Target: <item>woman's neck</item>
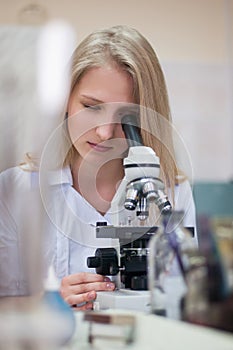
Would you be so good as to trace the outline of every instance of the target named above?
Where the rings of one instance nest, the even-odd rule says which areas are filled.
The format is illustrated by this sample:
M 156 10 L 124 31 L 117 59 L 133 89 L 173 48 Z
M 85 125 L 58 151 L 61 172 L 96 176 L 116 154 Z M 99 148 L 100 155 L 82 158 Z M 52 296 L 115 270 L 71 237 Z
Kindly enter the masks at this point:
M 106 163 L 100 167 L 95 164 L 91 163 L 79 158 L 77 158 L 72 167 L 73 187 L 98 211 L 102 214 L 106 213 L 110 206 L 113 198 L 115 194 L 120 182 L 124 176 L 124 172 L 122 163 L 122 159 L 118 159 L 112 160 Z

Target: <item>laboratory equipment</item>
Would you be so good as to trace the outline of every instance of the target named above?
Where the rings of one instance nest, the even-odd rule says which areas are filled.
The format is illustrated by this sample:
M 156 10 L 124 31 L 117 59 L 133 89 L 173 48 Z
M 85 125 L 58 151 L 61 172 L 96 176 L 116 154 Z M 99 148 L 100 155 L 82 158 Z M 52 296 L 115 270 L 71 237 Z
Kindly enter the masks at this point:
M 46 310 L 53 316 L 53 320 L 51 317 L 50 326 L 51 332 L 50 337 L 54 344 L 58 346 L 62 346 L 68 343 L 72 337 L 74 333 L 75 329 L 75 318 L 74 313 L 71 307 L 65 301 L 62 297 L 60 293 L 60 282 L 56 277 L 53 265 L 51 265 L 48 270 L 48 274 L 45 280 L 44 287 L 44 292 L 42 300 L 42 303 Z M 59 326 L 59 331 L 57 330 Z
M 97 295 L 96 306 L 102 308 L 126 308 L 137 309 L 141 311 L 150 311 L 150 298 L 148 288 L 148 262 L 149 250 L 148 243 L 152 236 L 156 234 L 159 224 L 152 226 L 144 225 L 147 221 L 150 211 L 150 205 L 155 204 L 159 210 L 159 215 L 168 215 L 169 218 L 172 213 L 172 207 L 164 191 L 164 185 L 162 181 L 159 177 L 160 171 L 160 163 L 159 159 L 153 150 L 149 147 L 143 146 L 137 115 L 125 115 L 122 119 L 122 126 L 129 144 L 129 152 L 123 163 L 124 167 L 125 175 L 111 203 L 112 225 L 108 225 L 104 222 L 97 223 L 96 230 L 96 238 L 106 238 L 119 239 L 120 247 L 118 251 L 114 248 L 98 248 L 93 257 L 88 257 L 87 262 L 88 267 L 92 268 L 96 268 L 96 272 L 104 275 L 117 276 L 115 281 L 119 290 L 112 292 L 104 293 L 98 291 Z M 126 219 L 125 212 L 124 208 L 135 215 L 129 215 Z
M 183 211 L 173 211 L 172 215 L 163 214 L 161 220 L 161 224 L 157 233 L 153 236 L 149 242 L 149 249 L 150 251 L 148 267 L 148 277 L 151 302 L 151 313 L 166 316 L 173 318 L 180 319 L 180 304 L 183 297 L 187 290 L 186 285 L 186 274 L 189 267 L 189 255 L 195 250 L 196 252 L 196 245 L 192 239 L 191 241 L 191 232 L 182 225 Z M 176 272 L 173 276 L 169 276 L 172 264 L 174 269 Z M 175 317 L 171 317 L 171 312 L 176 315 Z M 180 272 L 177 276 L 177 268 Z
M 200 236 L 199 249 L 193 252 L 189 259 L 190 265 L 186 273 L 187 287 L 187 292 L 184 297 L 182 304 L 182 319 L 189 322 L 223 330 L 233 332 L 233 285 L 232 281 L 233 261 L 232 257 L 233 249 L 233 223 L 232 218 L 221 217 L 221 218 L 203 216 L 199 218 L 199 224 Z
M 45 294 L 47 304 L 43 298 L 44 261 L 42 254 L 46 239 L 44 233 L 47 222 L 47 216 L 44 209 L 39 188 L 38 179 L 39 158 L 49 135 L 57 125 L 56 115 L 60 114 L 66 99 L 69 87 L 68 56 L 71 52 L 72 41 L 74 38 L 73 31 L 68 24 L 54 21 L 43 27 L 22 27 L 14 26 L 1 28 L 0 37 L 2 52 L 0 66 L 3 78 L 0 88 L 1 109 L 0 113 L 1 125 L 5 135 L 1 139 L 1 170 L 14 166 L 16 167 L 9 170 L 9 181 L 13 180 L 9 188 L 5 187 L 5 182 L 1 181 L 2 214 L 9 211 L 9 228 L 5 225 L 1 225 L 1 251 L 2 261 L 0 271 L 1 282 L 0 287 L 0 326 L 1 330 L 0 339 L 1 348 L 8 349 L 34 348 L 39 349 L 53 349 L 68 337 L 68 331 L 65 327 L 64 319 L 65 313 L 60 312 L 59 316 L 52 307 L 52 301 L 55 302 L 54 293 L 49 292 Z M 23 181 L 14 181 L 13 170 L 17 175 L 21 172 L 29 181 L 24 181 L 28 186 L 22 186 Z M 19 166 L 27 152 L 33 153 L 27 158 L 31 161 Z M 9 118 L 15 122 L 9 124 Z M 11 232 L 11 224 L 14 228 Z M 54 298 L 50 299 L 51 294 Z

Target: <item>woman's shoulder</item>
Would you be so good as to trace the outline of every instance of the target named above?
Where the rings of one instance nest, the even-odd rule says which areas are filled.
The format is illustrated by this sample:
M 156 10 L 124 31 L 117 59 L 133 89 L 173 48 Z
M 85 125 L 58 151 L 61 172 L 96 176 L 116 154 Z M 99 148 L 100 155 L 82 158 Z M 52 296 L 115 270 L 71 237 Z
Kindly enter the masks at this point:
M 10 180 L 8 181 L 16 180 L 25 179 L 30 177 L 32 172 L 28 171 L 26 171 L 20 166 L 15 166 L 6 169 L 0 172 L 0 177 L 1 181 L 4 180 Z
M 31 189 L 32 187 L 33 182 L 35 183 L 38 181 L 34 181 L 38 178 L 38 173 L 36 172 L 32 172 L 23 170 L 20 166 L 16 166 L 3 170 L 0 174 L 0 189 L 1 193 L 5 191 L 21 190 L 23 191 L 26 189 Z
M 175 192 L 180 191 L 184 192 L 188 191 L 190 194 L 190 190 L 192 193 L 192 185 L 190 181 L 187 177 L 182 177 L 184 176 L 180 177 L 179 177 L 178 181 L 176 183 L 175 188 Z
M 192 186 L 189 180 L 187 178 L 182 181 L 179 182 L 175 187 L 175 200 L 176 206 L 177 208 L 181 208 L 182 210 L 186 208 L 186 209 L 191 205 L 192 207 L 193 203 L 193 199 Z

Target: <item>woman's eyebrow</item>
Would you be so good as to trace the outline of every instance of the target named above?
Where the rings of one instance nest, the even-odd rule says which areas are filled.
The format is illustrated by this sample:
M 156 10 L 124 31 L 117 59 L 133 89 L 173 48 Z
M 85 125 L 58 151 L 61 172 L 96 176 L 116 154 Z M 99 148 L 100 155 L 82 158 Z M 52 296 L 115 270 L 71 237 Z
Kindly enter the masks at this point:
M 83 97 L 89 100 L 92 100 L 93 102 L 100 103 L 104 103 L 104 102 L 100 100 L 95 98 L 96 97 L 90 96 L 92 95 L 81 94 L 81 97 Z

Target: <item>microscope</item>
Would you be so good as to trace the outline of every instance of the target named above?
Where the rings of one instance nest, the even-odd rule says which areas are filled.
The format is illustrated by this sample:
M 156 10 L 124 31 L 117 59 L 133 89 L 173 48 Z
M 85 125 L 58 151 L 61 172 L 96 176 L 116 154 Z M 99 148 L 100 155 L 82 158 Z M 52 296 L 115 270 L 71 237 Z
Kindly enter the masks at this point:
M 156 233 L 158 226 L 147 226 L 145 223 L 149 215 L 151 203 L 155 203 L 161 214 L 170 214 L 172 211 L 172 207 L 164 191 L 164 185 L 162 181 L 159 177 L 160 171 L 160 163 L 159 159 L 153 150 L 149 147 L 144 146 L 140 133 L 140 129 L 138 120 L 138 116 L 128 114 L 123 117 L 121 122 L 129 147 L 128 156 L 124 159 L 123 163 L 125 175 L 112 201 L 110 212 L 112 216 L 112 225 L 109 225 L 105 222 L 96 223 L 96 238 L 111 238 L 119 240 L 119 249 L 111 248 L 98 248 L 95 252 L 95 256 L 87 258 L 87 264 L 89 268 L 96 268 L 96 273 L 104 275 L 112 276 L 117 288 L 114 292 L 98 292 L 96 302 L 97 308 L 103 309 L 110 308 L 118 308 L 137 309 L 141 311 L 149 311 L 148 270 L 148 259 L 149 251 L 148 244 L 151 237 Z M 127 211 L 130 215 L 125 215 Z

